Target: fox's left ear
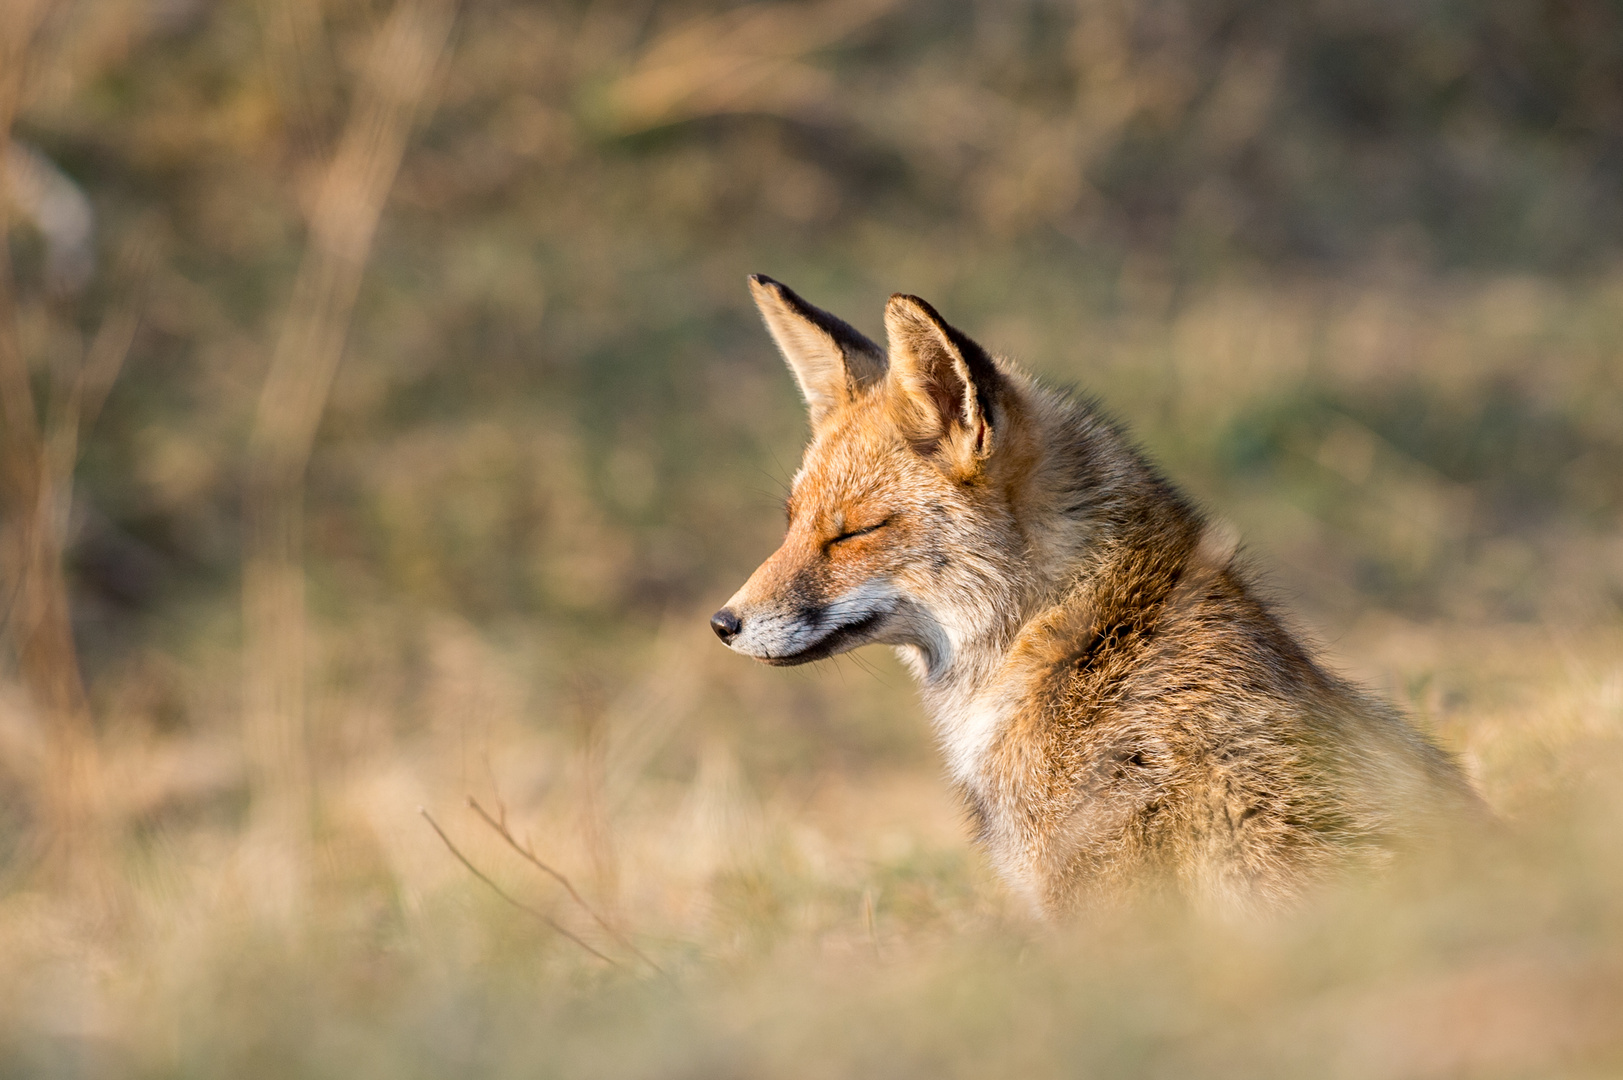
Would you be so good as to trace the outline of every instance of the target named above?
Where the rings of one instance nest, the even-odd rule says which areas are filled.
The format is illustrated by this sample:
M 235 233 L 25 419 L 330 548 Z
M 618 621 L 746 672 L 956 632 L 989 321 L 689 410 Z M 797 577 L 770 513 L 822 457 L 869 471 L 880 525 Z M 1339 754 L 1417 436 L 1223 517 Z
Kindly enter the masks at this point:
M 814 429 L 838 406 L 852 399 L 861 390 L 882 380 L 885 372 L 885 354 L 874 342 L 835 316 L 808 303 L 787 287 L 763 275 L 750 275 L 750 290 L 771 336 L 794 375 L 806 401 Z
M 945 450 L 966 465 L 985 459 L 993 450 L 996 401 L 1002 378 L 989 354 L 982 347 L 943 320 L 931 305 L 913 295 L 892 295 L 885 314 L 889 349 L 889 379 L 910 438 L 921 451 L 935 455 Z

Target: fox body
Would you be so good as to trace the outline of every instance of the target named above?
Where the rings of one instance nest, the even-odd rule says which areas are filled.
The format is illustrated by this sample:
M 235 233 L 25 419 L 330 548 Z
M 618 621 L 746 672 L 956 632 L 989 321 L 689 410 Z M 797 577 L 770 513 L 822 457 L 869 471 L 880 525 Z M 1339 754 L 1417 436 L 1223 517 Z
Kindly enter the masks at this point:
M 782 545 L 711 620 L 716 633 L 734 650 L 772 665 L 798 665 L 872 643 L 892 644 L 917 678 L 951 776 L 999 876 L 1052 916 L 1145 888 L 1169 890 L 1204 908 L 1252 913 L 1287 908 L 1319 884 L 1442 834 L 1476 799 L 1456 765 L 1397 714 L 1321 668 L 1257 597 L 1233 546 L 1140 457 L 1118 430 L 1087 407 L 1040 386 L 1005 359 L 994 358 L 914 296 L 892 296 L 886 311 L 888 351 L 769 278 L 750 278 L 753 295 L 809 406 L 813 434 L 788 499 L 788 532 Z

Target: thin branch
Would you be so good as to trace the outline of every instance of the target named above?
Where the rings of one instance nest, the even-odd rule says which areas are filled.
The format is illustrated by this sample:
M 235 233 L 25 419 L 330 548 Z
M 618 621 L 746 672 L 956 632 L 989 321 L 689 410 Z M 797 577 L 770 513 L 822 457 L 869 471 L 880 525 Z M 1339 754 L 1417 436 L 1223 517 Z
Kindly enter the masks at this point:
M 470 796 L 467 801 L 471 809 L 515 851 L 528 862 L 558 882 L 581 909 L 585 911 L 604 931 L 661 975 L 666 974 L 662 968 L 592 907 L 581 895 L 565 875 L 540 859 L 529 845 L 520 843 L 507 826 L 504 806 L 499 819 L 491 816 L 476 799 Z
M 451 853 L 466 869 L 507 903 L 539 920 L 559 934 L 575 943 L 590 954 L 616 967 L 621 966 L 617 961 L 603 953 L 544 913 L 514 898 L 474 865 L 453 842 L 424 806 L 419 808 L 419 812 Z

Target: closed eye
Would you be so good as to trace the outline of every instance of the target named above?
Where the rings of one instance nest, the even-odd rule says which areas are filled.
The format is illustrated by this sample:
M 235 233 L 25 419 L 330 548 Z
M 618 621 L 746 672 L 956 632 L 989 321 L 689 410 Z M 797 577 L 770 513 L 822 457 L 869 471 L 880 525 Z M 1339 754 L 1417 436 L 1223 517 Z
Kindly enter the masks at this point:
M 875 524 L 862 528 L 849 531 L 833 538 L 829 543 L 836 544 L 872 533 L 890 524 L 891 519 L 887 518 Z

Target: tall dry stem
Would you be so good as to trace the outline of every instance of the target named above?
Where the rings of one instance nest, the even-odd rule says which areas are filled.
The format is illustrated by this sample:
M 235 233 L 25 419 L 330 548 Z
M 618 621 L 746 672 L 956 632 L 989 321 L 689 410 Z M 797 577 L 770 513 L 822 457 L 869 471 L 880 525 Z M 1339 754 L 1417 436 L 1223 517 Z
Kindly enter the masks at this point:
M 580 810 L 582 831 L 591 860 L 595 890 L 601 903 L 612 913 L 617 913 L 619 895 L 619 862 L 605 789 L 607 771 L 608 727 L 605 705 L 601 688 L 586 679 L 577 684 L 581 727 L 581 788 Z
M 52 393 L 44 420 L 18 328 L 16 291 L 9 255 L 8 231 L 15 203 L 9 188 L 12 123 L 25 98 L 29 77 L 39 59 L 41 30 L 53 6 L 45 0 L 17 0 L 0 13 L 0 418 L 4 419 L 0 465 L 0 558 L 12 603 L 6 629 L 22 683 L 45 726 L 46 766 L 38 786 L 39 841 L 47 878 L 97 898 L 105 893 L 103 849 L 106 841 L 97 744 L 73 634 L 64 558 L 66 522 L 86 389 L 96 405 L 116 374 L 133 331 L 133 314 L 120 320 L 118 333 L 101 335 L 93 356 L 80 365 L 65 393 Z
M 279 869 L 288 902 L 298 902 L 314 803 L 305 732 L 305 582 L 302 541 L 304 481 L 311 450 L 343 349 L 352 312 L 379 219 L 404 153 L 407 139 L 441 64 L 454 14 L 450 0 L 400 0 L 374 37 L 340 142 L 323 175 L 302 258 L 259 401 L 248 446 L 244 499 L 244 734 L 257 820 L 263 836 L 284 853 Z

